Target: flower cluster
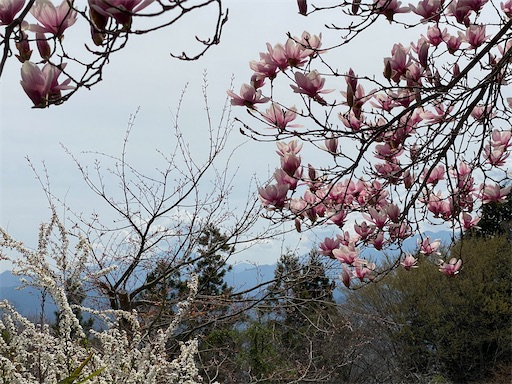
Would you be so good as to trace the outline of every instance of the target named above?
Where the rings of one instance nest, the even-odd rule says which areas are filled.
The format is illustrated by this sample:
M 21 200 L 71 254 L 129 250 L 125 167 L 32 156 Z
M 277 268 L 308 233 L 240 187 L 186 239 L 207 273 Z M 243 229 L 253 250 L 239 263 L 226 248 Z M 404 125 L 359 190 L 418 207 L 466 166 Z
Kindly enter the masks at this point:
M 416 5 L 404 6 L 398 1 L 376 1 L 372 4 L 346 4 L 346 12 L 362 18 L 361 25 L 383 15 L 391 24 L 403 13 L 419 17 L 417 25 L 424 25 L 426 33 L 408 45 L 397 42 L 391 47 L 391 54 L 383 59 L 382 78 L 358 75 L 356 70 L 349 68 L 344 75 L 327 63 L 327 53 L 344 45 L 327 48 L 322 46 L 321 37 L 304 32 L 301 38 L 288 39 L 285 44 L 267 45 L 268 52 L 260 53 L 260 60 L 251 62 L 252 76 L 252 91 L 247 97 L 229 92 L 233 105 L 248 105 L 251 115 L 275 131 L 270 133 L 245 126 L 256 139 L 277 141 L 280 164 L 270 184 L 259 189 L 260 200 L 273 220 L 293 220 L 298 230 L 325 225 L 334 225 L 342 232 L 335 238 L 327 238 L 320 245 L 320 253 L 343 263 L 342 279 L 346 286 L 353 278 L 372 280 L 378 275 L 373 264 L 359 258 L 359 247 L 371 247 L 377 250 L 398 247 L 419 228 L 422 221 L 432 224 L 448 224 L 463 231 L 476 227 L 479 220 L 477 211 L 483 203 L 504 202 L 512 187 L 506 185 L 512 140 L 512 99 L 503 95 L 511 79 L 510 3 L 501 3 L 501 13 L 495 5 L 496 23 L 481 24 L 480 16 L 488 0 L 453 0 L 446 6 L 439 0 L 419 0 Z M 300 153 L 304 142 L 330 155 L 331 164 L 316 166 L 311 162 L 306 165 Z M 283 81 L 291 87 L 290 97 L 301 98 L 303 109 L 276 101 L 278 81 Z M 330 101 L 323 97 L 334 90 L 324 87 L 329 76 L 339 81 L 341 99 Z M 420 246 L 424 255 L 436 254 L 439 244 L 426 238 Z M 443 273 L 454 276 L 462 266 L 457 260 L 453 263 L 441 263 Z M 417 260 L 406 253 L 398 264 L 409 270 L 417 267 Z M 266 112 L 260 112 L 254 104 L 272 103 Z M 358 29 L 347 28 L 347 40 L 357 35 Z M 271 84 L 270 94 L 264 92 L 267 81 Z M 299 123 L 309 128 L 298 130 Z
M 12 261 L 17 265 L 15 272 L 28 278 L 26 283 L 48 291 L 59 310 L 59 326 L 55 330 L 47 324 L 36 324 L 19 314 L 13 306 L 6 301 L 0 302 L 0 370 L 3 380 L 8 382 L 39 383 L 72 382 L 83 380 L 92 383 L 197 383 L 202 382 L 195 361 L 198 351 L 197 339 L 181 344 L 181 353 L 172 361 L 166 353 L 166 345 L 189 311 L 197 293 L 198 281 L 197 276 L 192 276 L 188 283 L 189 295 L 184 301 L 178 304 L 178 310 L 174 319 L 167 328 L 150 337 L 140 326 L 135 312 L 127 312 L 120 310 L 94 310 L 83 307 L 79 309 L 101 319 L 106 326 L 102 331 L 91 330 L 91 336 L 95 343 L 89 343 L 82 327 L 67 298 L 64 288 L 68 280 L 84 281 L 84 269 L 91 249 L 83 238 L 78 242 L 73 257 L 69 257 L 69 244 L 67 232 L 54 214 L 50 223 L 41 226 L 38 249 L 32 250 L 15 240 L 4 230 L 0 229 L 1 238 L 0 245 L 2 249 L 16 251 L 22 256 Z M 59 233 L 56 241 L 52 236 L 53 232 Z M 123 324 L 129 324 L 129 333 Z M 97 271 L 99 276 L 107 271 Z

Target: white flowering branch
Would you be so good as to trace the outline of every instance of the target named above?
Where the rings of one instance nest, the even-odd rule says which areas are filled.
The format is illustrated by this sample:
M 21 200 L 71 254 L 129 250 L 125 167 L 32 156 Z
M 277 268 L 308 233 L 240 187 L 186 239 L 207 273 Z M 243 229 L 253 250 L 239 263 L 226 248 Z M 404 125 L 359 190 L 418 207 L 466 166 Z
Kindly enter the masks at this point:
M 0 260 L 11 260 L 16 267 L 15 273 L 27 277 L 24 284 L 47 290 L 59 309 L 59 325 L 55 329 L 48 324 L 37 324 L 24 317 L 7 301 L 0 301 L 0 376 L 4 383 L 19 382 L 28 383 L 72 383 L 86 381 L 92 383 L 198 383 L 202 381 L 195 361 L 198 351 L 197 339 L 181 344 L 181 353 L 173 361 L 167 356 L 165 347 L 188 312 L 197 293 L 198 279 L 193 275 L 188 284 L 190 295 L 179 304 L 176 316 L 167 328 L 150 337 L 141 327 L 135 311 L 129 312 L 118 310 L 98 310 L 70 305 L 65 289 L 68 279 L 79 283 L 88 277 L 84 272 L 90 251 L 88 243 L 82 239 L 78 240 L 73 253 L 69 251 L 70 244 L 67 232 L 54 210 L 50 222 L 40 226 L 38 247 L 34 250 L 15 240 L 0 227 Z M 105 321 L 106 327 L 103 331 L 91 331 L 91 338 L 87 338 L 78 318 L 73 310 L 74 306 Z M 121 324 L 129 324 L 130 332 L 125 329 Z M 15 258 L 10 252 L 19 254 Z

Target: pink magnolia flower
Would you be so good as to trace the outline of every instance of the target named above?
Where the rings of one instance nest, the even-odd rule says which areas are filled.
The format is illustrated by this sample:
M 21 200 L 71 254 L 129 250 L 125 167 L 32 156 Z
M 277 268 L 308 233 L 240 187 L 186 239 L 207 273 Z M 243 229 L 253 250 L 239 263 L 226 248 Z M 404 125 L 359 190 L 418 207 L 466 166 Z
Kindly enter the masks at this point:
M 313 211 L 320 217 L 324 217 L 327 212 L 327 208 L 323 201 L 322 195 L 319 191 L 313 192 L 309 189 L 304 192 L 304 200 L 308 202 L 309 205 L 313 207 Z
M 377 235 L 370 239 L 371 240 L 367 243 L 373 245 L 373 247 L 377 250 L 381 250 L 384 246 L 386 243 L 384 236 L 384 232 L 378 230 Z
M 416 179 L 415 175 L 408 169 L 404 171 L 402 178 L 404 185 L 407 190 L 411 189 Z
M 334 239 L 327 237 L 326 237 L 323 242 L 319 244 L 319 253 L 324 256 L 331 257 L 329 258 L 335 259 L 335 257 L 333 254 L 333 250 L 337 249 L 339 248 L 341 244 L 341 240 L 338 238 Z
M 427 204 L 427 209 L 434 214 L 436 218 L 440 217 L 446 220 L 448 220 L 451 216 L 452 211 L 452 207 L 451 200 L 447 200 L 442 198 L 442 192 L 438 190 L 438 194 L 430 193 Z
M 346 127 L 355 132 L 359 131 L 364 125 L 364 123 L 361 117 L 357 117 L 353 109 L 352 109 L 347 113 L 343 114 L 339 113 L 338 117 Z
M 434 254 L 441 255 L 439 254 L 441 253 L 437 252 L 439 247 L 441 243 L 439 239 L 437 239 L 432 242 L 431 243 L 430 237 L 427 237 L 422 240 L 418 239 L 418 244 L 420 248 L 420 253 L 421 253 L 427 256 Z
M 402 171 L 402 167 L 398 164 L 396 160 L 392 159 L 383 163 L 378 163 L 374 165 L 375 169 L 379 175 L 381 177 L 385 179 L 394 184 L 399 182 Z
M 351 273 L 347 267 L 346 265 L 343 265 L 342 275 L 340 277 L 344 285 L 348 288 L 350 287 Z
M 62 90 L 67 90 L 75 88 L 69 85 L 71 79 L 67 79 L 61 84 L 58 83 L 58 78 L 62 71 L 62 70 L 54 66 L 47 63 L 42 70 L 35 64 L 29 61 L 25 61 L 22 66 L 21 71 L 22 80 L 20 82 L 25 92 L 33 102 L 35 108 L 43 108 L 60 99 Z M 63 64 L 62 69 L 65 68 L 65 64 Z
M 489 0 L 459 0 L 459 2 L 464 4 L 468 7 L 473 11 L 478 13 Z
M 256 90 L 263 87 L 265 84 L 265 77 L 259 76 L 256 73 L 251 76 L 250 85 L 254 87 Z
M 510 18 L 512 18 L 512 0 L 509 0 L 504 3 L 502 2 L 501 1 L 500 6 L 501 8 L 505 14 L 506 15 Z
M 442 9 L 442 2 L 439 0 L 422 0 L 418 3 L 417 7 L 411 6 L 412 11 L 417 14 L 423 17 L 421 20 L 422 23 L 433 21 L 431 22 L 437 22 L 440 20 L 440 16 Z
M 51 54 L 51 48 L 48 42 L 43 33 L 38 32 L 37 34 L 36 32 L 36 42 L 39 53 L 41 57 L 44 61 L 46 61 L 50 58 Z
M 354 270 L 354 276 L 360 280 L 361 281 L 362 281 L 366 278 L 372 281 L 375 277 L 373 272 L 375 268 L 375 264 L 359 258 L 354 262 L 355 269 Z
M 287 153 L 280 157 L 281 163 L 281 168 L 289 175 L 293 177 L 299 168 L 301 164 L 301 160 L 300 156 L 298 156 L 292 153 Z
M 493 185 L 482 185 L 481 187 L 482 191 L 481 195 L 482 201 L 485 205 L 487 203 L 494 202 L 501 203 L 506 202 L 508 194 L 511 192 L 512 186 L 505 187 L 501 188 L 497 183 Z
M 276 77 L 278 69 L 277 65 L 265 61 L 265 55 L 269 54 L 260 53 L 261 61 L 251 61 L 249 64 L 251 69 L 255 72 L 258 77 L 273 79 Z
M 485 105 L 479 104 L 472 109 L 471 115 L 475 120 L 479 121 L 483 121 L 487 118 L 491 118 L 495 116 L 495 113 L 493 113 L 493 107 L 490 105 Z
M 506 164 L 506 159 L 509 157 L 510 153 L 504 146 L 500 146 L 494 147 L 487 144 L 484 148 L 483 155 L 487 163 L 488 163 L 494 166 L 502 166 Z
M 460 36 L 458 37 L 447 34 L 444 39 L 445 42 L 447 46 L 448 50 L 451 54 L 455 53 L 460 47 L 462 40 Z
M 432 185 L 435 186 L 440 180 L 444 180 L 445 176 L 445 167 L 442 165 L 438 165 L 438 166 L 431 170 L 430 174 L 427 179 L 427 183 Z M 423 173 L 423 178 L 425 179 L 427 175 L 429 169 L 425 169 Z
M 0 0 L 0 25 L 7 25 L 11 23 L 15 19 L 16 15 L 24 6 L 26 0 Z
M 324 142 L 325 148 L 328 152 L 334 155 L 336 155 L 338 152 L 338 139 L 334 137 L 329 137 L 331 138 L 326 138 Z
M 376 108 L 381 109 L 384 111 L 389 112 L 395 107 L 399 105 L 396 100 L 396 98 L 390 95 L 381 93 L 373 95 L 373 98 L 370 102 L 371 105 Z M 376 102 L 372 101 L 373 100 L 377 101 Z
M 379 210 L 373 207 L 369 207 L 368 210 L 369 215 L 364 214 L 363 216 L 368 220 L 372 222 L 377 228 L 381 229 L 386 225 L 388 218 L 388 217 L 387 213 L 385 209 Z
M 478 226 L 477 225 L 481 218 L 477 216 L 474 218 L 469 214 L 463 211 L 460 215 L 460 221 L 464 230 L 468 230 L 474 228 L 478 228 Z
M 275 185 L 269 185 L 262 188 L 258 188 L 259 196 L 262 203 L 264 207 L 269 208 L 275 207 L 277 209 L 282 209 L 284 206 L 287 199 L 287 194 L 289 189 L 288 185 L 284 184 L 277 184 Z
M 420 117 L 429 123 L 433 123 L 450 121 L 452 118 L 450 114 L 454 107 L 453 105 L 450 105 L 446 111 L 444 104 L 440 103 L 434 105 L 435 114 L 433 111 L 425 111 L 420 113 Z
M 300 39 L 296 38 L 294 39 L 298 41 L 299 41 L 302 46 L 308 51 L 305 52 L 309 52 L 309 56 L 313 56 L 317 53 L 321 53 L 324 51 L 319 51 L 320 48 L 322 44 L 321 40 L 322 36 L 322 34 L 316 35 L 312 35 L 308 32 L 304 31 L 302 34 Z
M 298 0 L 297 2 L 299 10 L 299 14 L 304 15 L 304 16 L 307 15 L 307 0 Z
M 497 166 L 501 166 L 505 165 L 505 161 L 509 156 L 511 152 L 507 149 L 512 146 L 512 131 L 500 131 L 496 129 L 493 130 L 490 143 L 484 147 L 484 156 L 487 162 L 492 165 Z
M 389 224 L 388 232 L 391 240 L 403 240 L 411 236 L 412 234 L 412 230 L 410 226 L 407 222 L 403 221 L 405 222 L 399 223 L 394 223 L 390 225 Z
M 440 267 L 439 270 L 441 272 L 447 276 L 452 277 L 459 273 L 462 265 L 462 260 L 460 259 L 453 258 L 447 263 L 446 264 L 443 260 L 439 260 Z
M 392 222 L 397 223 L 400 217 L 400 209 L 396 204 L 392 203 L 390 203 L 384 207 L 387 214 L 389 218 Z
M 297 141 L 298 140 L 291 140 L 291 141 L 287 143 L 283 142 L 276 142 L 276 146 L 278 147 L 278 150 L 276 151 L 278 155 L 283 156 L 286 154 L 298 154 L 302 148 L 303 144 L 302 143 Z
M 376 13 L 383 14 L 387 18 L 390 23 L 394 20 L 394 15 L 398 13 L 409 13 L 412 9 L 408 6 L 404 7 L 400 7 L 401 2 L 396 0 L 376 0 L 374 4 L 374 10 Z
M 30 44 L 28 39 L 28 35 L 23 31 L 21 31 L 20 35 L 19 40 L 15 42 L 15 45 L 19 53 L 15 55 L 21 63 L 23 63 L 30 60 L 32 54 L 32 50 L 30 48 Z
M 469 16 L 473 8 L 470 4 L 471 0 L 454 0 L 449 3 L 448 9 L 448 15 L 454 16 L 459 24 L 463 24 L 467 26 L 469 25 Z
M 413 268 L 418 268 L 417 262 L 419 261 L 410 254 L 411 253 L 406 253 L 405 256 L 404 260 L 400 263 L 404 268 L 404 269 L 408 271 L 412 269 Z
M 344 209 L 341 209 L 341 206 L 338 206 L 334 209 L 330 211 L 332 211 L 328 218 L 330 222 L 336 225 L 340 228 L 342 228 L 345 223 L 346 218 L 348 214 L 348 211 Z
M 512 145 L 512 130 L 506 131 L 500 131 L 496 129 L 492 131 L 491 141 L 492 139 L 491 144 L 493 147 L 497 147 L 502 146 L 506 148 L 511 147 Z
M 303 217 L 303 215 L 308 206 L 307 202 L 303 199 L 299 197 L 300 198 L 295 198 L 291 199 L 289 204 L 289 208 L 292 213 L 301 217 Z
M 268 55 L 265 56 L 265 62 L 271 65 L 274 65 L 282 71 L 283 71 L 289 67 L 301 67 L 306 63 L 311 53 L 311 51 L 305 49 L 301 44 L 297 44 L 294 40 L 288 39 L 284 46 L 281 44 L 277 44 L 273 47 L 267 42 Z
M 332 252 L 335 258 L 339 260 L 341 262 L 345 264 L 351 265 L 358 259 L 359 251 L 356 247 L 355 249 L 354 243 L 350 243 L 348 246 L 342 245 L 337 249 L 333 249 Z
M 345 246 L 349 246 L 349 244 L 354 242 L 357 241 L 357 238 L 351 238 L 350 233 L 347 231 L 345 231 L 341 234 L 336 235 L 336 238 L 340 240 L 340 244 Z
M 359 236 L 361 240 L 366 241 L 375 231 L 376 227 L 373 225 L 369 226 L 365 220 L 361 224 L 357 224 L 357 221 L 354 225 L 354 229 L 355 231 Z
M 284 130 L 288 127 L 299 127 L 300 125 L 296 124 L 288 125 L 291 121 L 295 120 L 296 116 L 296 108 L 292 107 L 288 109 L 283 108 L 276 103 L 272 103 L 270 107 L 263 113 L 262 112 L 262 117 L 272 125 L 280 130 Z
M 395 158 L 399 156 L 403 153 L 403 149 L 402 147 L 398 147 L 394 145 L 393 146 L 391 142 L 387 142 L 385 143 L 376 145 L 375 150 L 375 157 L 379 159 L 387 160 L 391 161 Z
M 400 78 L 405 75 L 407 68 L 411 63 L 409 53 L 409 49 L 402 46 L 402 44 L 394 44 L 392 51 L 392 57 L 384 58 L 384 63 L 386 68 L 385 71 L 386 78 L 391 79 L 396 83 L 400 83 Z
M 267 97 L 262 96 L 261 90 L 257 90 L 252 86 L 248 84 L 242 84 L 240 92 L 240 96 L 236 94 L 232 91 L 228 89 L 227 94 L 232 98 L 231 105 L 236 106 L 245 106 L 252 109 L 255 109 L 255 104 L 268 102 L 270 99 Z
M 76 22 L 77 14 L 75 10 L 71 9 L 67 0 L 63 0 L 59 6 L 55 7 L 51 1 L 47 0 L 36 0 L 30 11 L 32 14 L 42 25 L 36 24 L 30 24 L 30 30 L 34 32 L 46 33 L 50 33 L 56 36 L 62 36 L 65 30 L 71 26 Z
M 90 8 L 99 14 L 105 17 L 114 19 L 118 23 L 124 25 L 130 25 L 133 15 L 150 5 L 155 0 L 88 0 Z
M 459 36 L 460 40 L 467 42 L 473 49 L 477 48 L 485 42 L 489 37 L 489 35 L 486 36 L 486 30 L 485 25 L 471 25 L 466 29 L 466 33 L 459 32 Z
M 320 102 L 324 99 L 319 98 L 319 94 L 323 94 L 332 92 L 332 89 L 327 90 L 323 90 L 325 79 L 321 76 L 317 70 L 313 70 L 306 75 L 300 72 L 295 72 L 295 79 L 296 85 L 289 85 L 294 91 L 296 93 L 304 94 Z
M 281 168 L 278 168 L 274 173 L 274 178 L 277 182 L 279 184 L 286 184 L 290 187 L 288 188 L 293 191 L 297 188 L 298 181 L 302 175 L 301 168 L 298 169 L 293 176 L 290 176 L 286 171 Z
M 367 192 L 367 196 L 366 202 L 371 205 L 378 207 L 383 207 L 388 204 L 387 198 L 389 194 L 384 188 L 383 190 L 382 184 L 378 181 L 374 180 L 371 184 L 366 184 Z
M 438 28 L 439 27 L 435 25 L 430 27 L 429 27 L 427 31 L 427 39 L 433 46 L 437 46 L 448 38 L 449 35 L 446 28 L 442 31 Z

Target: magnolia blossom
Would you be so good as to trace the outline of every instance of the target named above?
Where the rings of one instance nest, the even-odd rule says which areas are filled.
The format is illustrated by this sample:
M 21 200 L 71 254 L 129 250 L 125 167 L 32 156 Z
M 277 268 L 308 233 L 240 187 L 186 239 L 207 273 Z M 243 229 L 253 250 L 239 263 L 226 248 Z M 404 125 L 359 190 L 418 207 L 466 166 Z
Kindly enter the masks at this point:
M 348 246 L 342 245 L 340 248 L 332 250 L 332 253 L 336 259 L 337 259 L 341 262 L 348 265 L 352 265 L 358 258 L 359 253 L 359 249 L 355 248 L 355 246 L 353 242 L 351 242 Z
M 299 127 L 299 124 L 288 124 L 292 121 L 296 119 L 296 107 L 286 108 L 288 109 L 283 108 L 276 103 L 272 103 L 270 107 L 263 113 L 262 112 L 262 117 L 272 125 L 280 130 L 284 130 L 288 127 Z
M 154 2 L 154 0 L 88 0 L 89 5 L 92 10 L 105 17 L 110 17 L 116 20 L 120 24 L 125 25 L 130 23 L 132 16 Z
M 307 50 L 310 54 L 310 56 L 314 56 L 316 52 L 321 53 L 325 51 L 319 51 L 320 48 L 322 44 L 321 40 L 322 38 L 322 34 L 316 35 L 311 35 L 309 32 L 305 31 L 302 34 L 300 39 L 296 38 L 294 39 L 300 42 Z
M 299 142 L 297 141 L 299 140 L 291 140 L 291 141 L 287 143 L 283 142 L 277 142 L 276 145 L 278 148 L 277 152 L 279 156 L 283 156 L 286 154 L 298 154 L 302 148 L 303 144 Z
M 267 97 L 262 96 L 261 90 L 257 90 L 252 86 L 248 84 L 242 84 L 240 91 L 240 96 L 236 94 L 232 91 L 228 89 L 227 93 L 231 98 L 231 105 L 236 106 L 245 106 L 252 109 L 255 109 L 255 104 L 268 102 L 270 99 Z
M 25 61 L 22 66 L 21 71 L 22 80 L 20 82 L 25 92 L 33 102 L 35 108 L 44 108 L 51 102 L 60 99 L 62 90 L 67 90 L 75 88 L 69 85 L 71 79 L 67 79 L 61 84 L 58 83 L 58 78 L 61 73 L 61 69 L 49 64 L 50 63 L 45 64 L 42 70 L 35 64 L 29 61 Z M 60 67 L 65 69 L 65 63 Z
M 463 24 L 467 26 L 469 23 L 469 16 L 472 10 L 472 8 L 469 3 L 472 1 L 464 0 L 454 0 L 449 3 L 448 9 L 448 15 L 454 16 L 459 24 Z M 480 1 L 476 0 L 474 1 Z
M 0 25 L 7 25 L 11 23 L 15 19 L 16 15 L 24 6 L 26 0 L 0 0 Z
M 489 185 L 484 183 L 481 187 L 482 192 L 481 193 L 482 200 L 483 204 L 492 202 L 501 203 L 505 202 L 509 193 L 511 192 L 512 186 L 505 187 L 501 188 L 498 184 Z
M 437 46 L 446 40 L 447 36 L 449 36 L 449 35 L 446 28 L 442 31 L 438 28 L 439 27 L 435 25 L 430 27 L 429 27 L 427 31 L 427 39 L 432 46 Z
M 76 22 L 77 12 L 70 8 L 68 0 L 63 0 L 59 6 L 55 7 L 51 1 L 47 0 L 36 0 L 30 11 L 32 14 L 42 25 L 36 24 L 37 25 L 31 24 L 29 29 L 34 32 L 46 33 L 50 33 L 56 36 L 61 36 L 65 30 Z
M 431 242 L 430 237 L 427 237 L 422 240 L 418 240 L 418 244 L 420 248 L 420 253 L 421 253 L 427 256 L 434 254 L 441 255 L 438 251 L 438 249 L 441 244 L 440 240 L 438 239 L 435 240 Z
M 408 271 L 412 269 L 413 268 L 418 268 L 417 262 L 419 261 L 409 253 L 404 254 L 406 255 L 404 259 L 400 264 L 404 267 L 404 269 Z
M 273 47 L 267 43 L 268 55 L 263 56 L 266 63 L 275 66 L 283 71 L 289 67 L 300 67 L 304 65 L 311 53 L 311 51 L 305 49 L 303 45 L 296 43 L 293 39 L 288 39 L 284 46 L 281 44 L 277 44 Z
M 509 0 L 505 2 L 506 3 L 502 2 L 501 1 L 500 6 L 504 13 L 510 18 L 512 18 L 512 0 Z
M 339 248 L 341 244 L 341 240 L 338 238 L 334 239 L 326 237 L 323 242 L 319 244 L 319 254 L 324 255 L 322 256 L 327 256 L 334 259 L 335 257 L 332 251 Z
M 470 25 L 467 29 L 465 34 L 459 32 L 459 38 L 464 41 L 468 43 L 471 47 L 475 49 L 482 45 L 489 37 L 489 35 L 485 35 L 486 31 L 485 25 Z
M 391 22 L 394 20 L 394 15 L 398 13 L 407 13 L 411 11 L 411 8 L 408 6 L 404 7 L 400 7 L 401 2 L 396 0 L 376 0 L 374 4 L 376 12 L 382 14 Z
M 328 152 L 334 155 L 336 155 L 338 152 L 338 139 L 334 137 L 330 137 L 332 138 L 326 138 L 324 142 L 325 148 Z
M 277 209 L 282 209 L 284 206 L 287 199 L 287 195 L 289 188 L 289 186 L 285 184 L 278 184 L 276 185 L 269 185 L 263 188 L 258 188 L 259 196 L 262 203 L 266 208 L 270 208 L 274 207 Z
M 427 22 L 437 22 L 440 20 L 440 16 L 442 7 L 442 2 L 439 0 L 421 0 L 416 7 L 412 5 L 411 6 L 412 11 L 417 14 L 423 17 L 421 20 L 422 23 Z
M 445 179 L 445 167 L 441 164 L 436 167 L 430 170 L 426 169 L 423 173 L 423 178 L 425 179 L 426 177 L 426 182 L 434 186 L 441 180 Z M 430 171 L 430 173 L 427 178 L 428 171 Z
M 304 94 L 310 97 L 318 100 L 319 94 L 328 93 L 333 91 L 332 89 L 328 90 L 323 90 L 325 79 L 321 76 L 317 70 L 313 70 L 306 75 L 300 72 L 295 72 L 295 79 L 296 85 L 290 85 L 294 92 Z
M 385 69 L 384 74 L 387 79 L 391 79 L 396 83 L 400 82 L 401 77 L 405 75 L 407 68 L 411 63 L 411 60 L 409 54 L 409 48 L 405 48 L 402 44 L 394 44 L 392 51 L 392 57 L 388 57 L 384 59 Z
M 375 277 L 373 272 L 376 266 L 375 263 L 371 263 L 365 260 L 361 259 L 358 258 L 354 263 L 354 276 L 360 280 L 361 282 L 365 279 L 373 280 Z
M 474 219 L 469 213 L 463 212 L 460 215 L 460 221 L 464 230 L 469 230 L 473 228 L 479 228 L 477 225 L 481 218 L 477 215 Z
M 439 264 L 440 266 L 439 271 L 446 275 L 447 276 L 452 277 L 459 273 L 462 265 L 462 259 L 453 258 L 447 263 L 446 264 L 443 260 L 439 260 Z
M 346 265 L 343 265 L 342 271 L 342 275 L 340 277 L 344 285 L 348 288 L 350 287 L 351 273 L 349 269 L 348 269 Z

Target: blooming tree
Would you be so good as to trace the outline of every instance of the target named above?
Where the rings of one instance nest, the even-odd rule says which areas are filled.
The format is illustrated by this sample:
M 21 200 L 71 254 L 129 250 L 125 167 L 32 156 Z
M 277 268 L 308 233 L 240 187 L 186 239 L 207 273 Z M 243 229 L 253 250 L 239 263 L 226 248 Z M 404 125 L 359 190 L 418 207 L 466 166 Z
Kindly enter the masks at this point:
M 249 83 L 243 85 L 239 94 L 228 90 L 233 105 L 246 107 L 253 123 L 239 121 L 244 134 L 261 141 L 276 141 L 279 164 L 270 183 L 259 189 L 260 199 L 270 219 L 276 221 L 294 221 L 298 231 L 331 225 L 340 229 L 335 238 L 326 238 L 320 245 L 320 253 L 343 264 L 342 282 L 348 287 L 354 279 L 366 283 L 379 276 L 376 266 L 360 257 L 360 249 L 366 247 L 382 250 L 400 247 L 403 241 L 424 228 L 423 224 L 448 224 L 461 233 L 478 225 L 478 210 L 482 204 L 504 201 L 510 192 L 510 150 L 512 146 L 512 100 L 509 83 L 512 79 L 512 1 L 496 3 L 491 0 L 421 0 L 407 6 L 396 0 L 348 1 L 329 6 L 308 6 L 308 2 L 299 0 L 299 12 L 305 16 L 335 9 L 342 18 L 343 25 L 331 24 L 329 28 L 343 35 L 338 45 L 322 46 L 322 36 L 304 32 L 299 38 L 290 34 L 284 43 L 270 44 L 250 66 L 254 72 Z M 386 18 L 390 27 L 405 28 L 418 35 L 412 43 L 396 42 L 375 69 L 377 74 L 364 74 L 357 68 L 335 69 L 344 63 L 329 62 L 329 55 L 357 42 L 363 32 L 370 31 L 381 18 Z M 448 262 L 440 261 L 439 270 L 448 276 L 455 276 L 462 267 L 462 260 L 450 258 Z M 416 259 L 402 251 L 394 264 L 410 270 L 416 266 Z M 438 242 L 423 237 L 420 242 L 422 254 L 429 255 L 437 251 Z M 306 145 L 315 156 L 304 160 L 300 152 Z
M 106 327 L 100 331 L 91 330 L 93 342 L 89 343 L 81 324 L 68 300 L 65 288 L 71 280 L 94 280 L 111 272 L 111 267 L 98 271 L 94 275 L 86 273 L 85 266 L 91 255 L 91 245 L 83 236 L 79 239 L 74 250 L 70 249 L 69 234 L 54 211 L 50 223 L 41 225 L 37 250 L 33 250 L 12 238 L 8 233 L 0 228 L 2 252 L 0 259 L 11 259 L 8 250 L 18 252 L 22 257 L 10 260 L 16 265 L 15 272 L 29 279 L 25 282 L 47 290 L 58 307 L 60 320 L 58 330 L 54 331 L 48 324 L 35 324 L 17 312 L 15 308 L 5 300 L 0 302 L 0 370 L 3 382 L 44 383 L 72 383 L 77 382 L 106 383 L 110 382 L 123 383 L 191 383 L 202 382 L 195 361 L 197 353 L 197 339 L 182 344 L 180 356 L 170 360 L 166 354 L 166 344 L 172 337 L 194 301 L 198 286 L 197 278 L 192 276 L 189 283 L 190 292 L 188 298 L 177 305 L 178 309 L 172 322 L 153 337 L 149 337 L 140 324 L 135 312 L 119 310 L 100 310 L 83 307 L 79 308 L 102 320 Z M 123 323 L 130 323 L 130 333 L 123 327 Z
M 53 213 L 51 222 L 41 227 L 38 248 L 34 250 L 14 240 L 5 229 L 0 229 L 0 262 L 6 259 L 14 262 L 16 273 L 26 278 L 28 284 L 50 294 L 58 307 L 58 325 L 54 331 L 42 318 L 37 325 L 24 318 L 7 302 L 0 303 L 0 372 L 12 382 L 54 383 L 65 379 L 82 366 L 78 380 L 94 374 L 94 382 L 138 383 L 155 382 L 196 383 L 200 368 L 194 362 L 202 347 L 198 336 L 202 328 L 229 321 L 262 299 L 248 288 L 223 294 L 205 290 L 208 280 L 194 269 L 203 259 L 223 250 L 216 263 L 217 268 L 222 268 L 232 255 L 274 234 L 272 227 L 253 228 L 261 209 L 253 190 L 251 198 L 235 204 L 230 199 L 234 177 L 228 163 L 218 165 L 224 153 L 229 157 L 228 138 L 232 128 L 229 103 L 224 104 L 217 126 L 207 103 L 205 86 L 205 116 L 209 147 L 193 157 L 185 134 L 179 129 L 181 101 L 165 148 L 155 150 L 156 160 L 151 162 L 151 169 L 142 171 L 132 161 L 128 152 L 135 116 L 130 119 L 120 156 L 101 153 L 88 153 L 96 158 L 90 167 L 85 160 L 69 153 L 85 183 L 99 201 L 90 212 L 77 212 L 52 191 L 47 170 L 30 162 L 46 194 Z M 177 274 L 187 286 L 171 302 L 162 303 L 159 295 L 149 294 Z M 107 325 L 104 332 L 93 331 L 88 338 L 77 314 L 87 312 Z M 221 301 L 225 307 L 234 302 L 232 311 L 211 311 L 191 325 L 197 309 Z M 204 233 L 215 227 L 223 234 L 204 251 Z M 84 292 L 85 302 L 72 305 L 74 291 Z M 56 214 L 62 207 L 64 212 L 61 217 Z
M 35 108 L 42 108 L 63 103 L 81 88 L 90 88 L 102 80 L 104 66 L 110 61 L 110 56 L 124 48 L 132 35 L 147 34 L 168 27 L 203 8 L 209 10 L 214 21 L 211 37 L 195 37 L 200 47 L 194 54 L 183 53 L 172 56 L 185 60 L 194 60 L 199 58 L 211 47 L 219 43 L 223 25 L 227 20 L 227 12 L 223 9 L 221 0 L 183 1 L 125 0 L 89 0 L 85 2 L 69 0 L 62 0 L 58 6 L 50 0 L 0 0 L 0 77 L 8 60 L 14 56 L 21 62 L 21 84 L 28 97 L 32 100 Z M 75 32 L 81 37 L 70 44 L 64 36 Z

